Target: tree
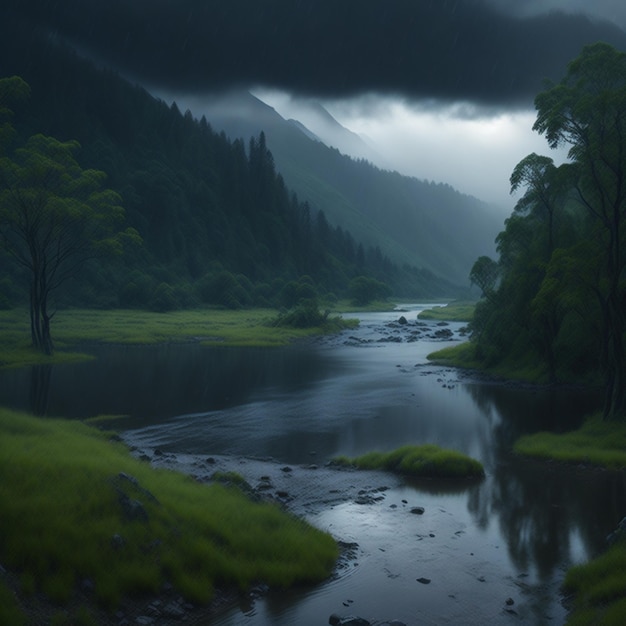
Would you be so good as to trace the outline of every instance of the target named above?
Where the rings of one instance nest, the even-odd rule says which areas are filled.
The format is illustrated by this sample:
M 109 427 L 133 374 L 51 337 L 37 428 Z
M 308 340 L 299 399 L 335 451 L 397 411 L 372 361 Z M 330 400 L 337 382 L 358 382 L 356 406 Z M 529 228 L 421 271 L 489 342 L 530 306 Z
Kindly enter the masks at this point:
M 574 186 L 578 202 L 585 207 L 591 219 L 591 228 L 588 235 L 602 242 L 603 275 L 596 285 L 595 290 L 602 312 L 603 329 L 602 355 L 606 392 L 604 407 L 604 417 L 623 417 L 626 406 L 626 371 L 624 343 L 625 320 L 623 302 L 624 289 L 622 278 L 626 264 L 624 250 L 624 219 L 626 215 L 626 55 L 605 43 L 597 43 L 585 47 L 580 55 L 570 63 L 563 79 L 536 97 L 535 104 L 538 114 L 533 129 L 546 136 L 550 146 L 569 145 L 570 168 L 575 174 Z
M 482 256 L 477 259 L 472 268 L 470 274 L 470 278 L 471 284 L 477 285 L 481 290 L 482 296 L 489 299 L 493 297 L 493 293 L 499 276 L 500 271 L 497 262 L 487 256 Z
M 546 236 L 546 263 L 549 259 L 555 246 L 554 236 L 555 226 L 555 214 L 564 197 L 565 185 L 564 169 L 557 168 L 551 158 L 532 153 L 517 164 L 510 178 L 511 194 L 521 187 L 525 187 L 526 191 L 516 205 L 515 210 L 520 213 L 529 213 L 545 224 Z
M 0 238 L 9 254 L 18 264 L 27 269 L 30 277 L 30 314 L 32 345 L 47 354 L 53 354 L 53 344 L 50 332 L 50 322 L 54 314 L 50 312 L 50 294 L 69 278 L 75 276 L 88 259 L 99 257 L 105 253 L 120 252 L 125 237 L 137 240 L 139 236 L 133 229 L 117 233 L 116 228 L 123 219 L 124 213 L 119 195 L 103 186 L 106 176 L 105 172 L 82 169 L 74 156 L 80 146 L 75 141 L 62 142 L 54 138 L 39 134 L 33 136 L 12 152 L 5 143 L 0 158 Z M 15 83 L 14 79 L 0 80 L 0 102 L 4 102 Z

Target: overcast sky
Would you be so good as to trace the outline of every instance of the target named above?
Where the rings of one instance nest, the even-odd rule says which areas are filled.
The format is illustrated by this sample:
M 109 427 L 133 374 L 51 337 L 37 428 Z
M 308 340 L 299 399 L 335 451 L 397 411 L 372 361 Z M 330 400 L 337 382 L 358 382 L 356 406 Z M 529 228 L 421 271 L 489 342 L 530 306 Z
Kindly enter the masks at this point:
M 199 94 L 222 88 L 244 87 L 264 96 L 279 112 L 298 117 L 290 97 L 319 99 L 343 125 L 372 139 L 388 164 L 404 173 L 447 183 L 483 199 L 512 204 L 508 196 L 508 178 L 515 164 L 530 152 L 551 153 L 544 140 L 531 131 L 534 117 L 533 100 L 547 78 L 558 81 L 563 75 L 568 61 L 577 56 L 584 44 L 602 40 L 626 51 L 626 2 L 622 0 L 61 0 L 5 0 L 4 18 L 25 20 L 79 46 L 94 57 L 145 84 L 166 90 Z

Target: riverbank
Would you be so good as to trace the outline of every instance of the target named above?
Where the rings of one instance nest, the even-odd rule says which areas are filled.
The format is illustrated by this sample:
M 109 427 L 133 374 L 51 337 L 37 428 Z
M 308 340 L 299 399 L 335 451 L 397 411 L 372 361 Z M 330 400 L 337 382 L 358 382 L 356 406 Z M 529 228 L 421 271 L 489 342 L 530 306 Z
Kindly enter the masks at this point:
M 626 612 L 626 516 L 614 532 L 607 539 L 606 550 L 591 561 L 568 569 L 563 586 L 564 593 L 569 596 L 568 603 L 571 609 L 567 623 L 571 626 L 581 626 L 589 624 L 623 625 Z M 518 454 L 548 461 L 555 461 L 611 471 L 625 472 L 626 466 L 626 424 L 622 422 L 604 421 L 599 414 L 591 417 L 577 430 L 561 434 L 542 432 L 524 436 L 515 442 L 514 451 Z
M 0 333 L 2 350 L 0 358 L 0 368 L 7 368 L 41 364 L 75 362 L 93 358 L 83 351 L 85 345 L 97 343 L 145 345 L 172 342 L 194 342 L 204 345 L 271 347 L 283 346 L 312 336 L 336 332 L 357 326 L 359 321 L 344 319 L 339 315 L 329 315 L 322 324 L 311 328 L 297 328 L 276 324 L 280 312 L 272 309 L 229 310 L 210 308 L 163 313 L 120 309 L 108 310 L 70 309 L 59 311 L 53 319 L 52 334 L 56 350 L 54 355 L 50 357 L 32 349 L 30 343 L 29 315 L 27 309 L 14 309 L 0 312 Z
M 172 612 L 192 613 L 197 606 L 211 612 L 225 597 L 219 588 L 225 588 L 231 598 L 261 583 L 278 589 L 323 580 L 332 573 L 338 556 L 336 541 L 330 536 L 273 503 L 210 476 L 201 483 L 182 473 L 158 470 L 130 455 L 127 447 L 108 434 L 75 421 L 43 419 L 1 408 L 0 413 L 0 556 L 0 597 L 11 601 L 2 603 L 1 623 L 120 623 L 119 611 L 135 621 L 133 611 L 146 610 L 157 600 L 168 597 Z M 145 600 L 140 607 L 135 599 Z

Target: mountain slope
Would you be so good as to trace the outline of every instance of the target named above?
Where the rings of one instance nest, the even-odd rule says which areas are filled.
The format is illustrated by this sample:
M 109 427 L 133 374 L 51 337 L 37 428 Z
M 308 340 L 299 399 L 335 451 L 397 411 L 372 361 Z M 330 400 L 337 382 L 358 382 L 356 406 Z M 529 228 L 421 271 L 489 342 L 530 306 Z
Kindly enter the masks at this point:
M 277 167 L 288 185 L 317 209 L 323 210 L 331 223 L 349 230 L 356 238 L 373 245 L 379 245 L 382 251 L 396 261 L 426 268 L 458 284 L 466 284 L 471 266 L 479 255 L 493 255 L 495 237 L 502 228 L 502 220 L 490 206 L 473 197 L 459 193 L 448 185 L 431 183 L 377 168 L 365 160 L 355 160 L 320 142 L 313 140 L 297 126 L 285 120 L 275 110 L 248 93 L 236 93 L 204 102 L 195 101 L 192 106 L 200 107 L 214 128 L 222 130 L 232 138 L 254 136 L 263 130 Z M 312 134 L 321 138 L 316 129 Z

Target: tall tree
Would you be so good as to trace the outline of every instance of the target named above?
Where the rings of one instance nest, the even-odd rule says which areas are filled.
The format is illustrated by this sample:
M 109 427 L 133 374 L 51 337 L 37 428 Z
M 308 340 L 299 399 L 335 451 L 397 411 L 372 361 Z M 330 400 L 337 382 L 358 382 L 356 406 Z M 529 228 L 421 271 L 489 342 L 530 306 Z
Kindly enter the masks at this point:
M 28 139 L 24 145 L 14 150 L 4 149 L 0 156 L 0 238 L 9 253 L 19 265 L 27 269 L 30 277 L 30 314 L 32 345 L 47 354 L 53 354 L 53 344 L 50 331 L 50 322 L 55 312 L 50 312 L 50 295 L 62 283 L 75 275 L 87 260 L 106 253 L 120 251 L 124 236 L 138 238 L 136 232 L 130 229 L 122 233 L 116 230 L 124 215 L 119 195 L 103 186 L 106 176 L 103 171 L 83 170 L 74 156 L 79 147 L 77 142 L 64 142 L 39 134 Z M 0 81 L 0 103 L 15 85 L 14 78 Z
M 623 281 L 625 268 L 624 239 L 624 220 L 626 216 L 626 55 L 605 43 L 596 43 L 583 49 L 582 54 L 569 64 L 565 77 L 559 82 L 537 96 L 535 103 L 538 114 L 533 128 L 546 136 L 550 146 L 570 145 L 569 156 L 576 174 L 575 189 L 578 200 L 586 209 L 592 220 L 593 231 L 588 234 L 603 242 L 603 276 L 595 288 L 603 315 L 603 340 L 602 353 L 606 384 L 605 417 L 623 417 L 626 406 L 626 371 L 624 341 L 625 322 Z

